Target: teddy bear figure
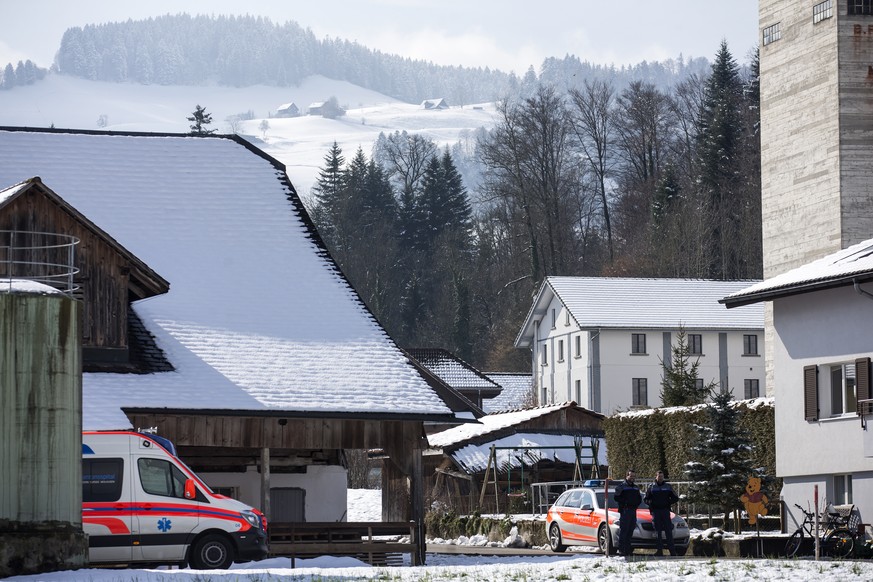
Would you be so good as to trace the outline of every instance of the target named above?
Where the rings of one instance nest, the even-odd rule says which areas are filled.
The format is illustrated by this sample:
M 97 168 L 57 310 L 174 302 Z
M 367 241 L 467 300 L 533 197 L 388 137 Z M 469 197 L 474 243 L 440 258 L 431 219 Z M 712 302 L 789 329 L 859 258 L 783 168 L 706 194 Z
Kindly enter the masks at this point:
M 747 512 L 750 526 L 756 524 L 758 515 L 764 516 L 768 514 L 766 505 L 769 501 L 767 497 L 761 490 L 761 479 L 756 477 L 750 477 L 743 493 L 740 498 L 744 505 Z

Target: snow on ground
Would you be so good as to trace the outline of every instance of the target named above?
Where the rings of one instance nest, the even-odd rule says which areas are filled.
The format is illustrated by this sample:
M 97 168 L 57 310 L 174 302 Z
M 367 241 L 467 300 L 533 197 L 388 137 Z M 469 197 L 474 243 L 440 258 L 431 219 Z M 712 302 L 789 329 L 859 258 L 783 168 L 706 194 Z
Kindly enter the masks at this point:
M 351 558 L 321 558 L 298 561 L 292 570 L 290 558 L 276 558 L 234 567 L 229 571 L 161 570 L 101 570 L 93 569 L 6 578 L 11 581 L 60 581 L 73 580 L 95 582 L 202 582 L 206 580 L 225 580 L 237 582 L 311 582 L 367 580 L 440 582 L 452 580 L 470 582 L 487 581 L 502 582 L 512 580 L 530 582 L 563 580 L 608 581 L 630 580 L 639 581 L 683 580 L 688 582 L 705 581 L 733 581 L 754 580 L 762 582 L 848 581 L 873 580 L 873 562 L 817 562 L 809 560 L 747 560 L 682 558 L 627 561 L 623 558 L 578 553 L 565 556 L 521 556 L 515 557 L 444 555 L 428 554 L 426 567 L 371 567 Z
M 170 569 L 91 569 L 6 578 L 11 581 L 166 582 L 203 582 L 207 580 L 242 582 L 311 582 L 373 580 L 404 582 L 425 581 L 429 582 L 452 581 L 476 582 L 483 581 L 520 581 L 531 582 L 565 580 L 572 581 L 651 581 L 682 580 L 688 582 L 705 581 L 820 582 L 873 580 L 873 561 L 814 561 L 810 559 L 791 560 L 684 558 L 657 559 L 651 556 L 639 556 L 635 562 L 619 557 L 607 558 L 596 552 L 569 552 L 563 556 L 483 556 L 428 553 L 426 566 L 371 567 L 353 558 L 322 557 L 297 561 L 293 569 L 290 558 L 275 558 L 234 566 L 228 571 L 205 571 Z M 379 521 L 381 517 L 381 490 L 349 490 L 348 495 L 348 521 Z

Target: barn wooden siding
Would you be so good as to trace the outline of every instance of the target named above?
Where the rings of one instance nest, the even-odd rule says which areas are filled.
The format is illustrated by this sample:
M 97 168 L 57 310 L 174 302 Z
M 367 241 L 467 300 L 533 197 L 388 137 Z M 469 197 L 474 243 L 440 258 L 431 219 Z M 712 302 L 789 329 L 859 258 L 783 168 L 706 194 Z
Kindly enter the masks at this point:
M 129 302 L 163 293 L 169 289 L 169 284 L 137 258 L 122 247 L 107 233 L 103 231 L 34 177 L 26 190 L 0 206 L 0 230 L 42 232 L 73 236 L 81 240 L 75 250 L 75 264 L 80 270 L 74 281 L 81 288 L 78 295 L 82 300 L 82 318 L 80 326 L 86 365 L 90 362 L 127 362 L 129 344 L 127 314 Z

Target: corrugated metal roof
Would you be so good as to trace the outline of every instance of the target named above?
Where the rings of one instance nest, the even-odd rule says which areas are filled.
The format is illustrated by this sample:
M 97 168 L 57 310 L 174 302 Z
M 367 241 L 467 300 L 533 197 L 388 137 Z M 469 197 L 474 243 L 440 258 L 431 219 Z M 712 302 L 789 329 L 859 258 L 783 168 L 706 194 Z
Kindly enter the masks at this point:
M 862 242 L 819 259 L 797 268 L 734 292 L 725 296 L 722 301 L 728 306 L 744 305 L 750 302 L 762 301 L 823 288 L 850 285 L 856 278 L 860 281 L 869 281 L 873 276 L 873 238 Z

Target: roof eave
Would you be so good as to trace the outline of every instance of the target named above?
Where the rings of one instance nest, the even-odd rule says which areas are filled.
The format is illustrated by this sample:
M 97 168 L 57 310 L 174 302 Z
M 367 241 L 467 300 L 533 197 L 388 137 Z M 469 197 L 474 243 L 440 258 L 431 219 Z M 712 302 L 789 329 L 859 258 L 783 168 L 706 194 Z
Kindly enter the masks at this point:
M 734 298 L 728 297 L 720 299 L 719 303 L 724 304 L 728 309 L 781 298 L 823 290 L 854 285 L 855 281 L 859 283 L 873 281 L 873 271 L 848 275 L 825 280 L 820 280 L 785 286 L 739 296 Z

